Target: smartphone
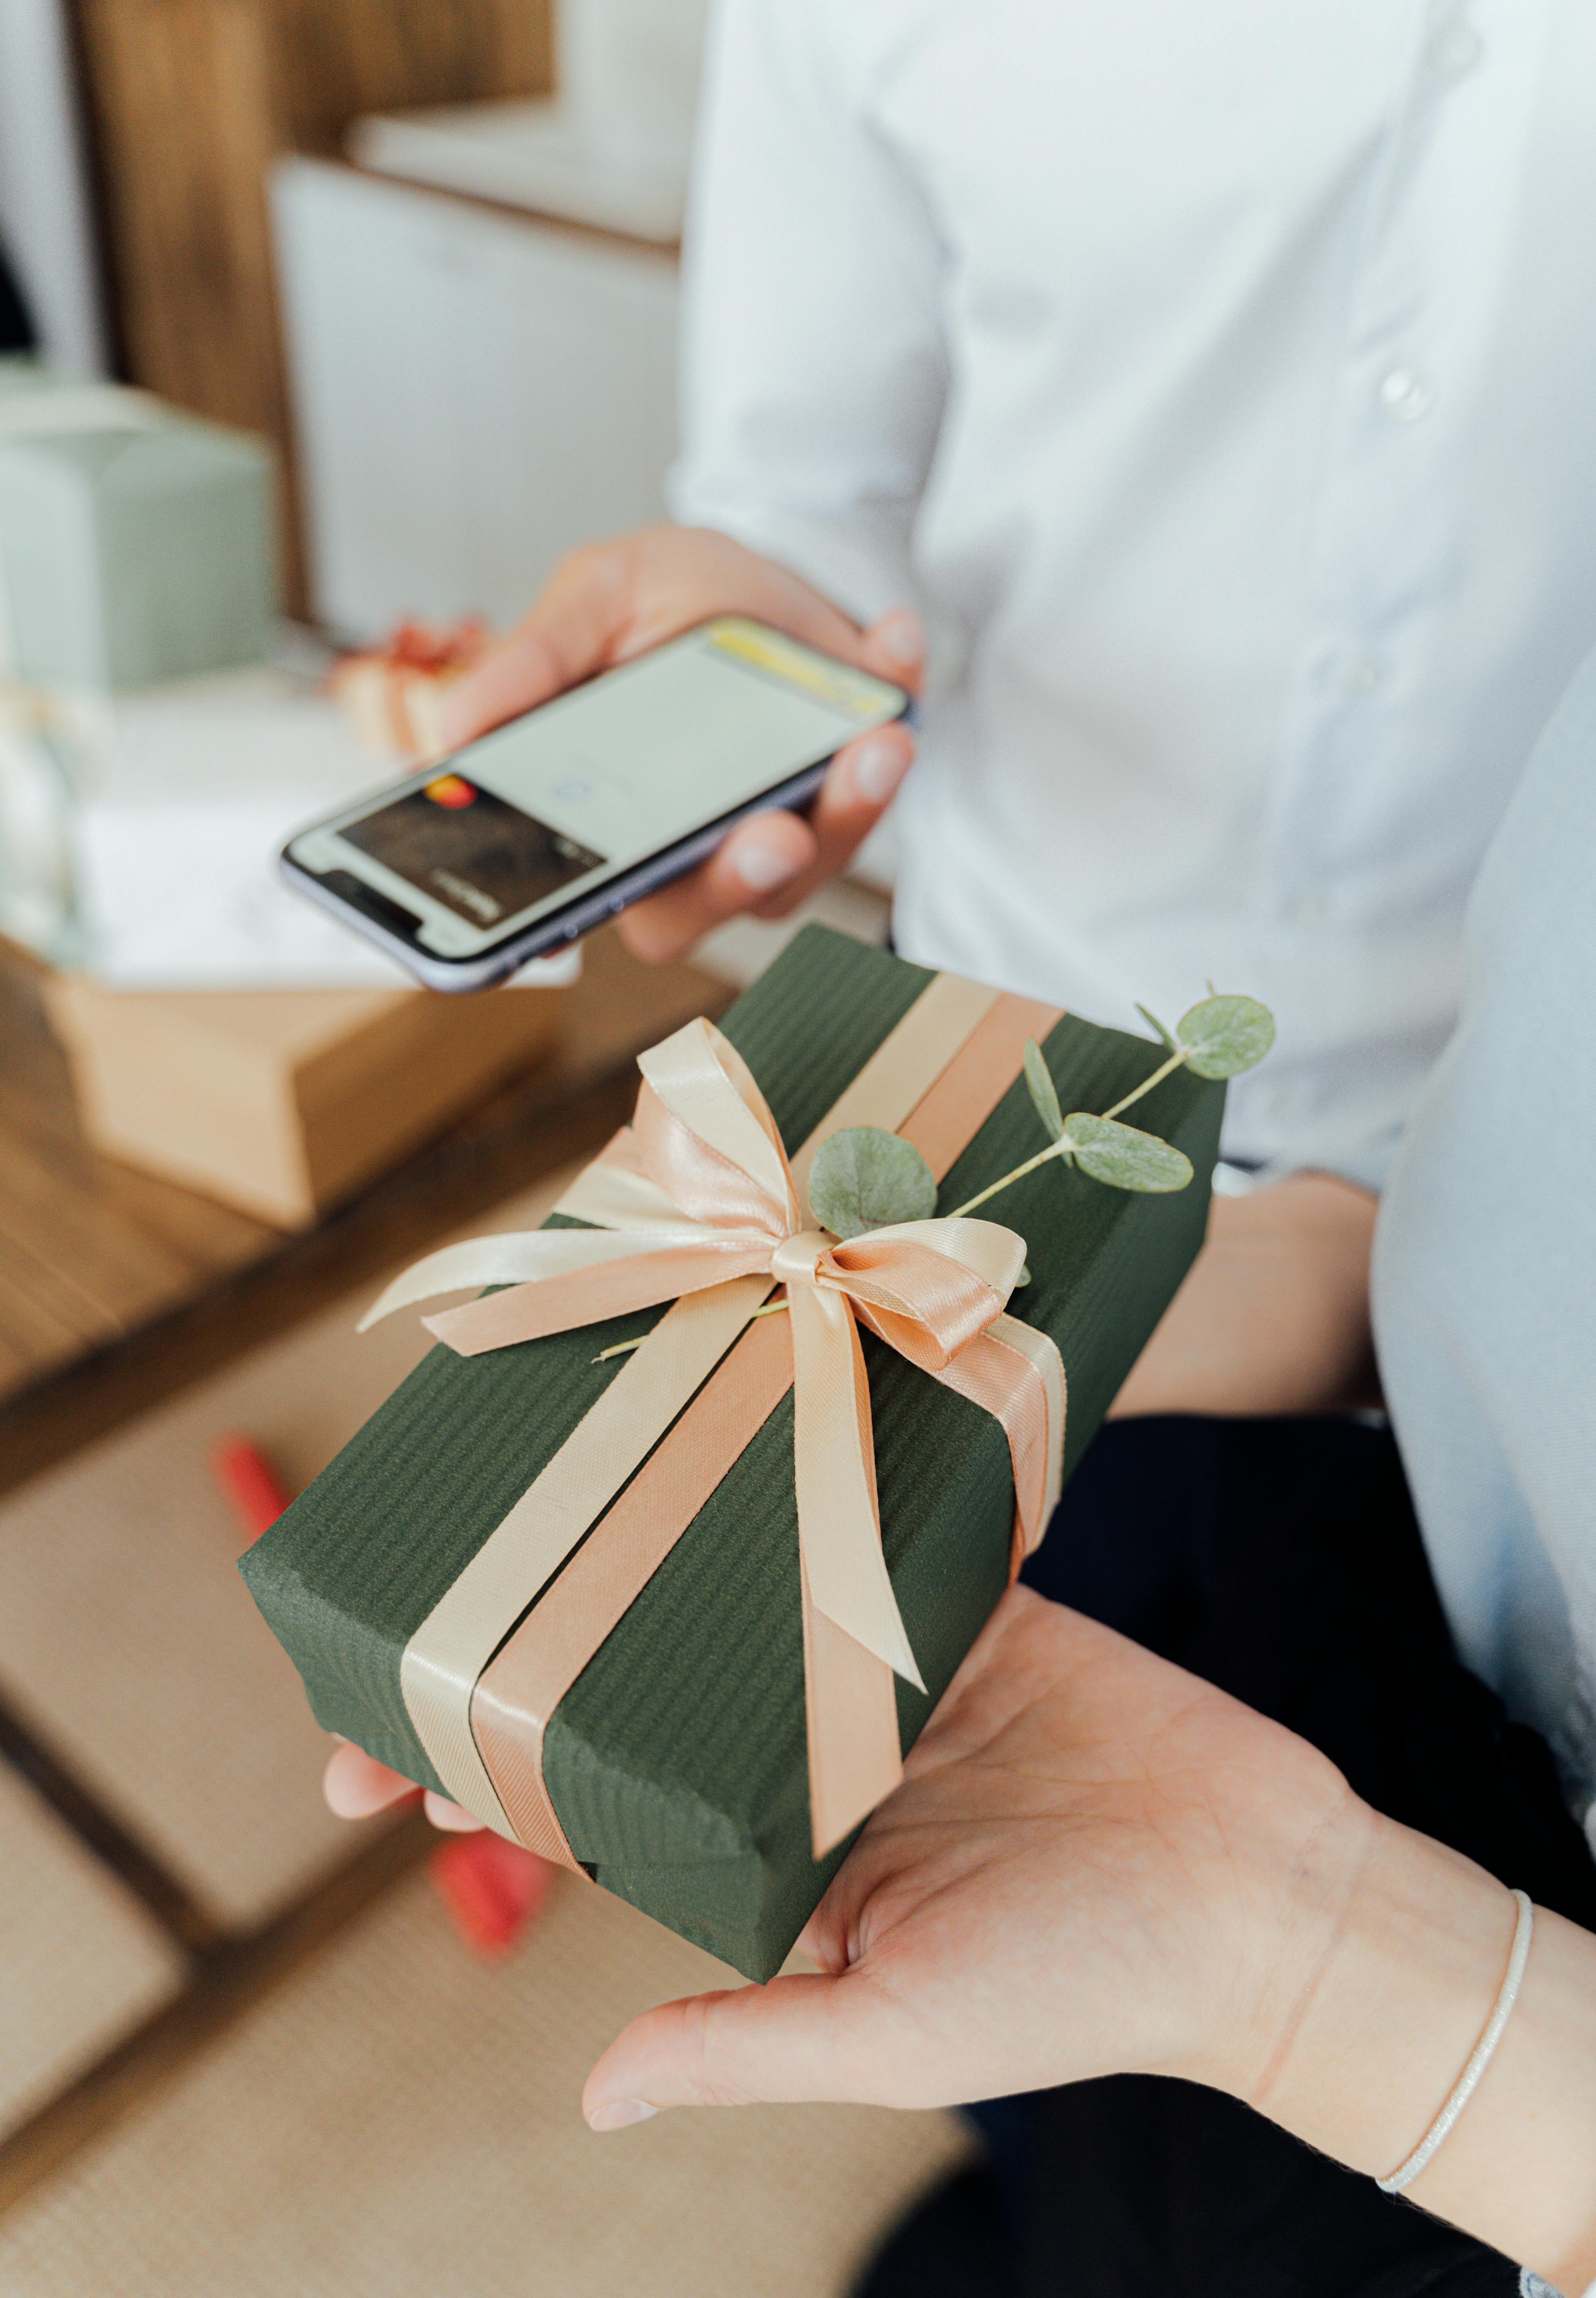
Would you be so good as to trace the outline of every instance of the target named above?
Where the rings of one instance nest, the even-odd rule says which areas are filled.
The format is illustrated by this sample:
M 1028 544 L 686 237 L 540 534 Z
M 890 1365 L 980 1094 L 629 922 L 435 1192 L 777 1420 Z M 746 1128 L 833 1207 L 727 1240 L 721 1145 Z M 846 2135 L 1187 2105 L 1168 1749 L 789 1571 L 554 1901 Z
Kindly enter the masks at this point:
M 560 946 L 705 859 L 739 821 L 761 809 L 801 807 L 818 789 L 831 756 L 850 739 L 907 714 L 907 693 L 750 620 L 722 616 L 519 716 L 405 781 L 296 833 L 279 857 L 288 881 L 388 950 L 428 986 L 450 991 L 482 988 Z

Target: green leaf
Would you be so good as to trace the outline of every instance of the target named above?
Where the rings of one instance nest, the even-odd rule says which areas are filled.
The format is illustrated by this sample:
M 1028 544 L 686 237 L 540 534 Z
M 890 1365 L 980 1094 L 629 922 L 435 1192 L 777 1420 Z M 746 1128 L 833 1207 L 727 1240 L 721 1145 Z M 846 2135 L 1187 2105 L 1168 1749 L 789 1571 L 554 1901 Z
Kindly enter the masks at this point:
M 1147 1008 L 1137 1002 L 1136 1009 L 1148 1023 L 1170 1052 L 1177 1051 L 1177 1041 L 1167 1027 Z
M 1166 1193 L 1184 1188 L 1193 1178 L 1193 1168 L 1182 1152 L 1158 1137 L 1111 1119 L 1083 1113 L 1071 1113 L 1065 1129 L 1081 1170 L 1101 1183 L 1137 1193 Z
M 1023 1056 L 1024 1078 L 1034 1106 L 1051 1142 L 1058 1142 L 1063 1131 L 1063 1121 L 1056 1090 L 1039 1047 L 1034 1038 L 1027 1038 Z
M 1225 1079 L 1253 1067 L 1268 1053 L 1275 1038 L 1275 1023 L 1269 1010 L 1259 1001 L 1243 995 L 1215 996 L 1192 1007 L 1182 1018 L 1178 1026 L 1179 1041 L 1188 1054 L 1187 1067 L 1198 1077 L 1211 1080 Z
M 826 1137 L 817 1147 L 810 1170 L 807 1196 L 817 1222 L 844 1240 L 879 1228 L 932 1217 L 936 1209 L 937 1183 L 924 1159 L 912 1145 L 897 1135 L 873 1126 L 844 1128 Z

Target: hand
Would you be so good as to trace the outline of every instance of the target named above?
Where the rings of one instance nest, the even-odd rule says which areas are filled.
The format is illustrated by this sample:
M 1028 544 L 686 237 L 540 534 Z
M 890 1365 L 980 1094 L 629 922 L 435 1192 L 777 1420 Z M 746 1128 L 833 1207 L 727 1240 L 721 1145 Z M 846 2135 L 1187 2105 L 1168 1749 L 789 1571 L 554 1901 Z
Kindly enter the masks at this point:
M 563 561 L 523 623 L 449 696 L 442 731 L 454 748 L 596 673 L 624 662 L 719 613 L 745 614 L 913 691 L 919 688 L 924 647 L 916 617 L 902 608 L 889 613 L 866 632 L 790 571 L 708 530 L 659 526 L 578 551 Z M 667 888 L 622 912 L 618 930 L 636 955 L 653 963 L 677 957 L 714 926 L 743 911 L 767 918 L 784 914 L 843 867 L 883 815 L 913 760 L 913 739 L 901 724 L 876 729 L 839 750 L 806 818 L 777 810 L 740 824 L 707 862 Z
M 336 1816 L 357 1821 L 419 1795 L 431 1824 L 444 1831 L 474 1831 L 483 1825 L 472 1814 L 433 1790 L 422 1789 L 403 1775 L 381 1764 L 353 1744 L 341 1740 L 327 1763 L 323 1783 L 325 1799 Z
M 1005 1596 L 907 1760 L 903 1785 L 872 1816 L 802 1938 L 821 1971 L 662 2005 L 628 2025 L 589 2076 L 583 2105 L 594 2129 L 620 2129 L 670 2105 L 839 2099 L 919 2108 L 1053 2087 L 1114 2072 L 1162 2072 L 1228 2090 L 1336 2160 L 1376 2176 L 1393 2170 L 1422 2137 L 1474 2047 L 1499 1989 L 1515 1920 L 1509 1893 L 1469 1861 L 1374 1814 L 1307 1743 L 1109 1631 L 1017 1587 Z M 1410 2198 L 1575 2294 L 1596 2274 L 1596 1938 L 1542 1909 L 1519 2004 L 1477 2093 L 1445 2145 L 1410 2189 Z
M 583 2106 L 595 2128 L 611 2129 L 660 2106 L 773 2099 L 838 2099 L 924 2108 L 1118 2072 L 1153 2070 L 1255 2089 L 1330 1945 L 1374 1820 L 1329 1763 L 1293 1736 L 1103 1627 L 1015 1587 L 1003 1600 L 907 1760 L 904 1784 L 868 1824 L 802 1938 L 822 1973 L 661 2006 L 630 2025 L 589 2077 Z
M 631 2023 L 590 2075 L 583 2105 L 594 2129 L 616 2130 L 668 2106 L 805 2099 L 935 2106 L 1130 2071 L 1180 2076 L 1231 2092 L 1333 2158 L 1373 2175 L 1393 2169 L 1423 2135 L 1476 2041 L 1500 1984 L 1514 1917 L 1506 1890 L 1468 1861 L 1373 1814 L 1307 1744 L 1107 1630 L 1016 1587 L 1005 1598 L 909 1757 L 903 1786 L 871 1820 L 803 1937 L 820 1972 L 666 2005 Z M 1518 2005 L 1475 2099 L 1410 2196 L 1575 2294 L 1596 2277 L 1596 1938 L 1542 1908 Z M 352 1818 L 418 1792 L 409 1781 L 345 1745 L 328 1765 L 328 1802 Z M 474 1827 L 470 1815 L 429 1793 L 435 1824 Z
M 1239 1197 L 1213 1197 L 1205 1244 L 1111 1409 L 1111 1417 L 1167 1412 L 1253 1416 L 1343 1411 L 1379 1401 L 1369 1309 L 1369 1261 L 1378 1199 L 1334 1174 L 1301 1171 Z

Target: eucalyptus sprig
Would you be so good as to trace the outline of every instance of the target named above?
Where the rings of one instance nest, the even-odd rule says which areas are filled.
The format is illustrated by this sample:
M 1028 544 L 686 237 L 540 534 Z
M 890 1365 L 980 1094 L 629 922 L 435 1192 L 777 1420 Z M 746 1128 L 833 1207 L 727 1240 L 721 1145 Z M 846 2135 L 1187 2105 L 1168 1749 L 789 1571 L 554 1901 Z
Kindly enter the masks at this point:
M 1064 1116 L 1043 1055 L 1034 1038 L 1026 1042 L 1023 1072 L 1034 1107 L 1049 1137 L 1047 1147 L 957 1208 L 955 1218 L 969 1213 L 1017 1180 L 1054 1159 L 1075 1165 L 1099 1183 L 1137 1193 L 1167 1193 L 1185 1188 L 1193 1178 L 1191 1163 L 1175 1145 L 1120 1121 L 1122 1113 L 1181 1066 L 1209 1080 L 1225 1080 L 1255 1065 L 1274 1043 L 1274 1022 L 1269 1009 L 1250 996 L 1212 995 L 1187 1011 L 1173 1033 L 1144 1006 L 1137 1007 L 1169 1049 L 1168 1058 L 1137 1087 L 1100 1115 L 1079 1112 Z
M 1253 1066 L 1269 1050 L 1274 1039 L 1274 1019 L 1260 1001 L 1239 995 L 1212 995 L 1187 1012 L 1174 1032 L 1138 1006 L 1169 1051 L 1168 1057 L 1137 1087 L 1102 1113 L 1063 1112 L 1044 1056 L 1034 1038 L 1025 1044 L 1023 1072 L 1033 1105 L 1048 1137 L 1046 1147 L 955 1209 L 954 1219 L 968 1215 L 1017 1181 L 1053 1161 L 1073 1165 L 1099 1183 L 1136 1193 L 1169 1193 L 1188 1186 L 1194 1171 L 1185 1154 L 1169 1142 L 1121 1121 L 1122 1114 L 1181 1066 L 1208 1080 L 1224 1080 Z M 819 1223 L 843 1239 L 889 1224 L 926 1218 L 936 1203 L 936 1183 L 926 1162 L 907 1141 L 880 1128 L 846 1128 L 821 1142 L 811 1168 L 808 1194 L 812 1211 Z

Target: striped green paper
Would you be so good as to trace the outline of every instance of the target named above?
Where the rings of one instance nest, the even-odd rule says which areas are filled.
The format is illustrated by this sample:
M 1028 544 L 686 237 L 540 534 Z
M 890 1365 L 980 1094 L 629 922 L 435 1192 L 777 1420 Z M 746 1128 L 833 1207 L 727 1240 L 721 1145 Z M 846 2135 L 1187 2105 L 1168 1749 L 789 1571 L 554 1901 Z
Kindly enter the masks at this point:
M 545 1779 L 569 1842 L 600 1882 L 756 1980 L 776 1971 L 844 1854 L 810 1856 L 790 1396 L 766 1422 L 555 1713 L 544 1739 Z M 240 1565 L 260 1611 L 298 1666 L 318 1721 L 413 1778 L 437 1786 L 400 1695 L 400 1657 L 419 1624 L 625 1361 L 594 1364 L 599 1351 L 649 1329 L 657 1310 L 467 1360 L 436 1347 Z M 1174 1196 L 1126 1196 L 1052 1163 L 1006 1192 L 992 1214 L 1025 1236 L 1032 1280 L 1010 1311 L 1049 1331 L 1062 1350 L 1069 1386 L 1065 1474 L 1076 1462 L 1201 1244 L 1225 1089 L 1177 1072 L 1137 1106 L 1137 1122 L 1178 1144 L 1196 1169 L 1193 1186 Z M 1005 1441 L 996 1422 L 865 1336 L 884 1540 L 895 1589 L 930 1697 L 897 1684 L 903 1744 L 913 1740 L 996 1603 L 1006 1579 L 1013 1500 Z M 803 931 L 720 1024 L 757 1075 L 790 1150 L 808 1135 L 930 979 L 924 970 L 814 926 Z M 1066 1016 L 1043 1048 L 1064 1109 L 1105 1109 L 1157 1067 L 1164 1048 Z M 947 1211 L 1037 1151 L 1043 1138 L 1023 1081 L 1015 1084 L 947 1176 L 939 1202 Z

